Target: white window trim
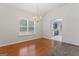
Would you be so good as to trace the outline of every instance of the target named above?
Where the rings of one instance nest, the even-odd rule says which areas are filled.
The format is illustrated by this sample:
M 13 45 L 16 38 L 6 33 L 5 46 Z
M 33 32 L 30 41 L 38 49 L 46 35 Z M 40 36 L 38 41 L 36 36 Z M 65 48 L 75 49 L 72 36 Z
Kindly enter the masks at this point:
M 26 18 L 22 18 L 21 17 L 20 22 L 22 19 L 27 20 L 27 32 L 20 32 L 20 27 L 21 27 L 19 22 L 19 35 L 21 36 L 30 35 L 34 35 L 35 34 L 35 21 L 34 20 L 30 20 Z M 29 28 L 28 24 L 29 26 L 28 22 L 31 21 L 33 21 L 34 23 L 34 32 L 33 33 L 28 31 L 28 26 Z M 22 25 L 22 27 L 23 27 L 23 26 Z

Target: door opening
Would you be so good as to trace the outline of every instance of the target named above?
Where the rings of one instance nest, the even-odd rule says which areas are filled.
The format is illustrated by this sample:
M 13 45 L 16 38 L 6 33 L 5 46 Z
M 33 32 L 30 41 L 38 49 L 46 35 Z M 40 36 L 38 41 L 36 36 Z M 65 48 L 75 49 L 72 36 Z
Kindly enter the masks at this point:
M 56 20 L 52 20 L 51 23 L 51 39 L 58 41 L 62 41 L 62 23 L 63 19 L 54 19 Z

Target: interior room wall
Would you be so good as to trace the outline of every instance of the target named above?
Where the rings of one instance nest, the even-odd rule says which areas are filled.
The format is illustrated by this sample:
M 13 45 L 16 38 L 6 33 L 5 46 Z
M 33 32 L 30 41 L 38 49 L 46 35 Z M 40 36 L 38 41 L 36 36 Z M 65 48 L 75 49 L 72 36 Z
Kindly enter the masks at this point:
M 44 17 L 43 24 L 43 36 L 47 38 L 51 39 L 51 35 L 50 32 L 51 34 L 50 29 L 50 20 L 61 19 L 63 19 L 63 24 L 62 22 L 63 28 L 62 26 L 63 31 L 62 29 L 63 35 L 63 42 L 70 43 L 70 44 L 79 45 L 79 4 L 72 3 L 74 4 L 68 4 L 61 7 L 54 9 L 56 10 L 52 10 Z
M 29 40 L 35 38 L 44 37 L 50 39 L 51 39 L 51 35 L 50 32 L 51 34 L 50 27 L 50 20 L 59 19 L 63 19 L 63 42 L 71 43 L 72 44 L 79 45 L 79 38 L 78 34 L 79 36 L 79 30 L 78 32 L 79 28 L 79 25 L 78 27 L 79 23 L 79 11 L 78 13 L 79 9 L 79 4 L 67 4 L 69 5 L 65 5 L 61 7 L 55 9 L 51 11 L 47 14 L 45 16 L 42 21 L 41 19 L 38 24 L 37 22 L 36 25 L 36 33 L 33 35 L 28 35 L 19 37 L 18 34 L 19 26 L 18 28 L 19 24 L 19 21 L 21 17 L 26 17 L 30 20 L 32 20 L 31 17 L 34 16 L 34 15 L 27 12 L 23 10 L 16 8 L 15 8 L 8 6 L 4 5 L 0 5 L 0 45 L 2 45 L 15 42 L 23 41 L 26 40 L 24 41 Z
M 14 7 L 7 6 L 3 4 L 0 4 L 0 45 L 8 44 L 11 43 L 15 42 L 26 41 L 32 39 L 38 38 L 41 37 L 41 31 L 42 33 L 41 26 L 42 22 L 40 20 L 38 24 L 36 21 L 36 26 L 35 30 L 36 30 L 35 34 L 31 35 L 19 36 L 18 32 L 19 34 L 19 22 L 20 18 L 25 17 L 30 20 L 33 20 L 32 17 L 33 16 L 35 15 L 28 13 L 29 12 L 16 8 L 12 8 Z

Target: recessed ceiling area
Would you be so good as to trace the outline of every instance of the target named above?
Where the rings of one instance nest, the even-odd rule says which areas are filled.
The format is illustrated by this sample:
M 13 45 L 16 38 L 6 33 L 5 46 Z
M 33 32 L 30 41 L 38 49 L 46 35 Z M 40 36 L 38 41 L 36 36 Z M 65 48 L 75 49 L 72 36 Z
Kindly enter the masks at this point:
M 35 15 L 36 15 L 40 14 L 38 15 L 43 16 L 50 11 L 55 9 L 56 8 L 60 7 L 65 5 L 67 3 L 7 3 L 3 4 L 5 5 L 17 8 L 24 10 L 31 13 Z

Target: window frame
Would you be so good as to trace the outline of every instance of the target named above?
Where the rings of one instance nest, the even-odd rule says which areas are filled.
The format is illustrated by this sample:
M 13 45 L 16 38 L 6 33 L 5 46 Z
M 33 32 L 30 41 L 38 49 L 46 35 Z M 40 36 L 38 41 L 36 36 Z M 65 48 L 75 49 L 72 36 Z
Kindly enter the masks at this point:
M 19 24 L 19 35 L 22 36 L 27 35 L 31 35 L 35 34 L 35 25 L 35 21 L 27 18 L 22 18 L 20 19 Z M 20 28 L 25 26 L 21 26 L 20 21 L 21 23 L 21 20 L 27 20 L 27 26 L 24 27 L 27 27 L 27 32 L 23 31 L 25 32 L 21 32 L 20 30 L 22 30 Z M 34 30 L 33 32 L 31 32 L 29 31 L 29 27 L 32 27 L 30 26 L 29 25 L 29 21 L 30 21 L 34 22 L 34 28 L 33 26 Z

